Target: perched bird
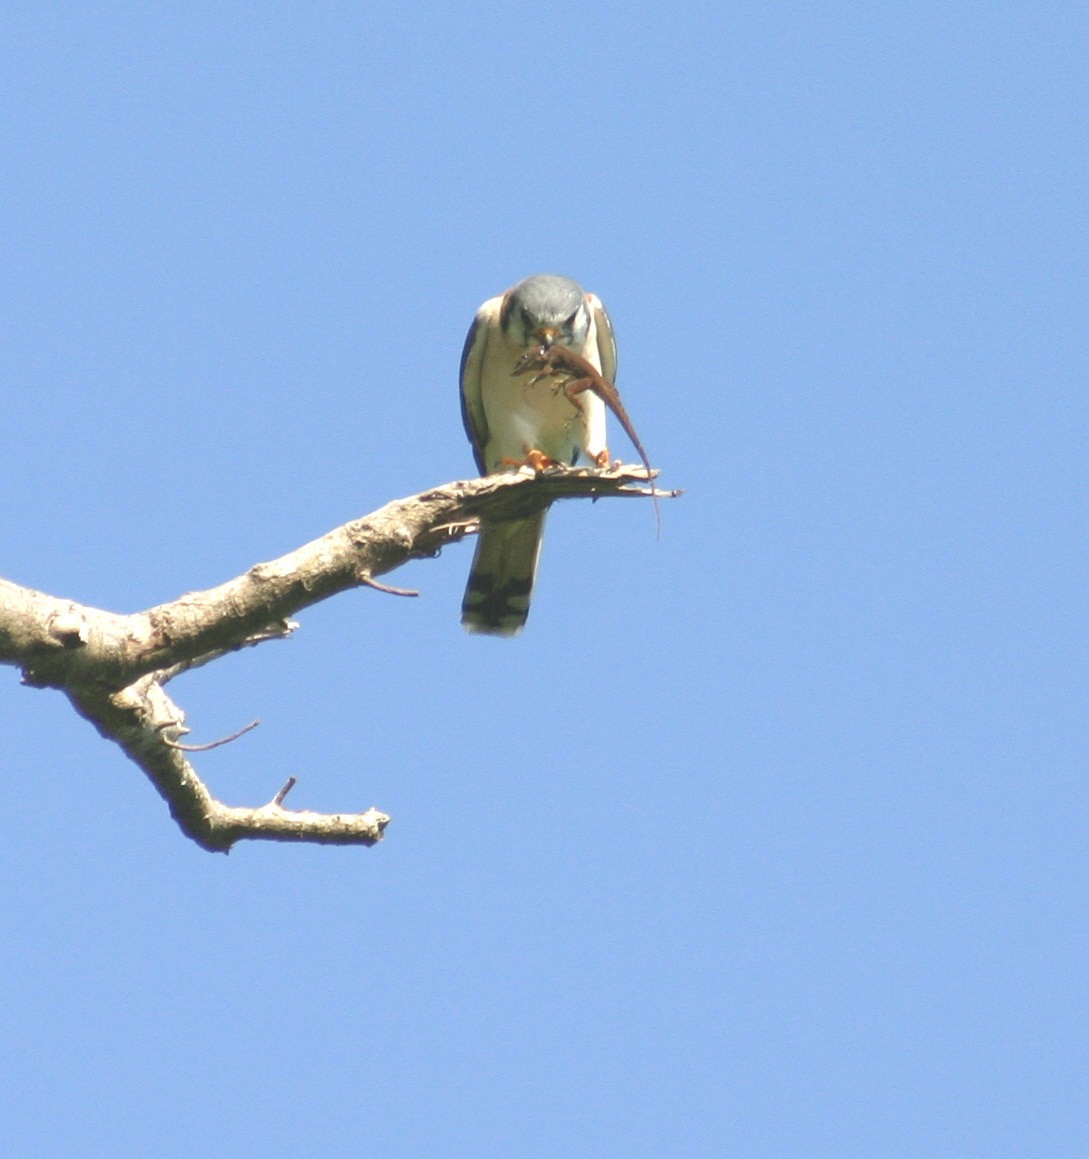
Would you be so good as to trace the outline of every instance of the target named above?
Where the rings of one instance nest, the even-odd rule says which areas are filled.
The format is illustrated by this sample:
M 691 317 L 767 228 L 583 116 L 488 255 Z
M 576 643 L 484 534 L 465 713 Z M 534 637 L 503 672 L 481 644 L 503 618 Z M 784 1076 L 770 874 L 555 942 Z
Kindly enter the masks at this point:
M 481 306 L 468 333 L 462 356 L 460 378 L 463 421 L 481 474 L 515 470 L 527 463 L 539 468 L 551 462 L 573 466 L 582 454 L 592 465 L 607 464 L 604 402 L 590 390 L 571 398 L 563 391 L 564 379 L 548 372 L 527 376 L 514 374 L 527 353 L 560 345 L 587 359 L 610 383 L 615 378 L 617 357 L 612 325 L 601 301 L 567 277 L 545 274 L 531 276 Z M 503 636 L 515 635 L 525 625 L 542 541 L 545 511 L 524 519 L 485 523 L 480 531 L 462 607 L 462 624 L 468 631 Z

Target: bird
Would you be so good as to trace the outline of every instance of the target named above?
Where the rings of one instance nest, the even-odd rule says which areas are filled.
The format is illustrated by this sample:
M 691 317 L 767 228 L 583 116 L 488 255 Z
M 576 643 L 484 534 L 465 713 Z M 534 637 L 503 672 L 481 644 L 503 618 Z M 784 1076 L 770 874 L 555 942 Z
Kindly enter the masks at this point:
M 481 475 L 518 470 L 527 463 L 536 469 L 553 464 L 574 466 L 582 455 L 594 466 L 608 465 L 604 401 L 590 390 L 571 398 L 563 390 L 565 379 L 546 370 L 533 376 L 514 375 L 529 353 L 561 345 L 584 358 L 610 382 L 616 377 L 617 355 L 613 325 L 600 299 L 569 277 L 541 273 L 522 280 L 502 294 L 486 300 L 476 314 L 465 341 L 460 368 L 460 393 L 463 422 Z M 499 636 L 515 636 L 526 624 L 547 512 L 513 520 L 482 522 L 463 602 L 461 622 L 468 632 Z

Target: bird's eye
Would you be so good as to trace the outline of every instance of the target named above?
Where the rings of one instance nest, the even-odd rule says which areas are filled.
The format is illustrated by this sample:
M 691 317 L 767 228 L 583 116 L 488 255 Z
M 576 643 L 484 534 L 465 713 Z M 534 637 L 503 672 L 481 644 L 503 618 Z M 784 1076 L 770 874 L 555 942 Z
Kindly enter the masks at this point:
M 578 308 L 565 320 L 565 326 L 570 330 L 574 329 L 580 314 L 580 309 Z

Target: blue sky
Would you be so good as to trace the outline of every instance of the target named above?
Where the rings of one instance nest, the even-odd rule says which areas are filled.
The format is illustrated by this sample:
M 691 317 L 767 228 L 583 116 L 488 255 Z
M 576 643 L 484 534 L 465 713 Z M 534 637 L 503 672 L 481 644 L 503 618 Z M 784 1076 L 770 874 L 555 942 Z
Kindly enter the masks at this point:
M 533 271 L 565 272 L 604 298 L 618 330 L 621 393 L 665 484 L 686 488 L 656 539 L 649 506 L 564 504 L 552 512 L 529 629 L 514 642 L 466 637 L 457 623 L 468 545 L 395 574 L 419 600 L 356 591 L 302 614 L 299 634 L 187 675 L 171 687 L 199 741 L 262 718 L 261 729 L 198 760 L 212 791 L 231 804 L 260 804 L 295 774 L 295 807 L 392 813 L 385 843 L 368 851 L 245 844 L 221 858 L 184 841 L 146 781 L 56 695 L 0 679 L 0 766 L 5 790 L 0 1131 L 15 1155 L 754 1156 L 1084 1156 L 1089 1150 L 1086 781 L 1086 15 L 1070 4 L 433 5 L 8 4 L 0 54 L 1 540 L 8 579 L 117 611 L 133 611 L 224 580 L 391 500 L 473 472 L 455 395 L 459 347 L 478 303 Z

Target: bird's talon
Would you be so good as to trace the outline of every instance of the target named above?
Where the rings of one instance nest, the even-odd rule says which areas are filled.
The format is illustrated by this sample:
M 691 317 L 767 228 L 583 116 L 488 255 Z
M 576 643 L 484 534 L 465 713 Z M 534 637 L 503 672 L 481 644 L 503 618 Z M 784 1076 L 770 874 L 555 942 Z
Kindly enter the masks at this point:
M 530 449 L 527 454 L 525 464 L 529 466 L 536 472 L 541 472 L 550 467 L 557 466 L 556 461 L 550 458 L 538 449 Z

